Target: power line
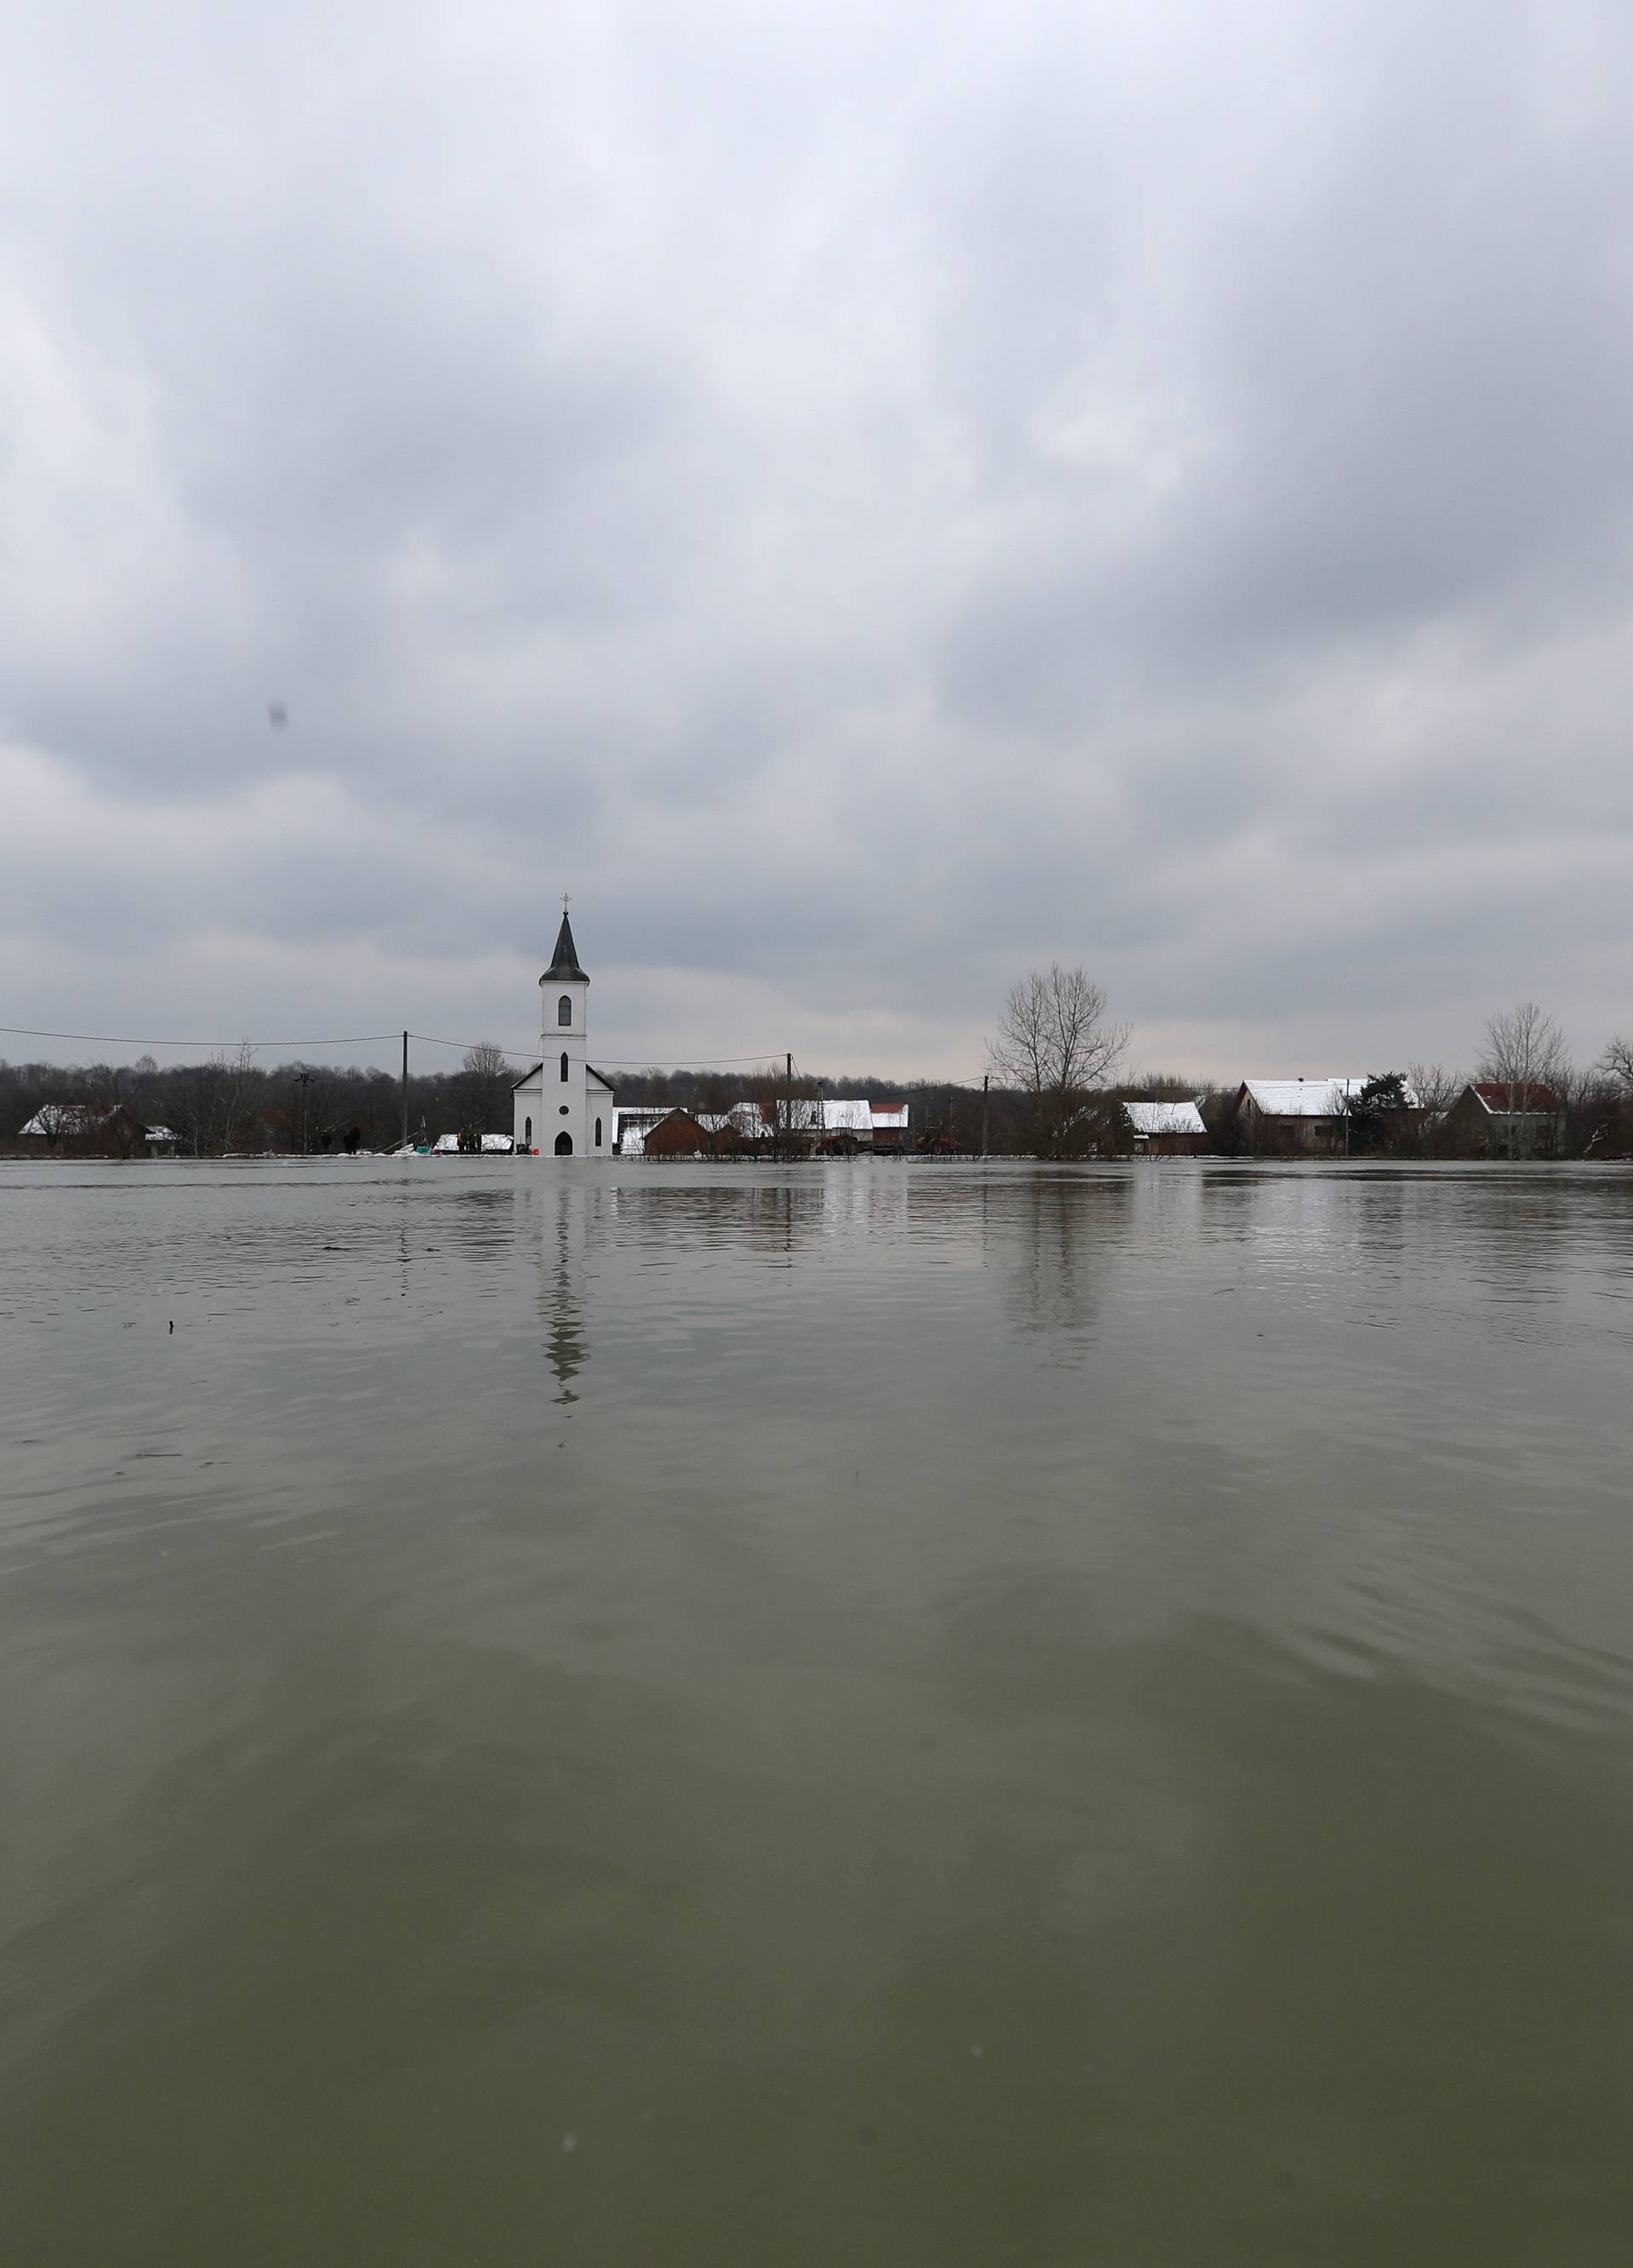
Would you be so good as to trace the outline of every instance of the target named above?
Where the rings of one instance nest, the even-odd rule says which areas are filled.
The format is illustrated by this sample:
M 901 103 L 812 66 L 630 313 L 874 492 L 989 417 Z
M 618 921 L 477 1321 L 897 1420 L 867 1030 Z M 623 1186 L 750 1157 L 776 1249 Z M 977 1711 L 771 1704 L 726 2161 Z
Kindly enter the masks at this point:
M 49 1030 L 40 1027 L 0 1027 L 0 1035 L 41 1036 L 92 1043 L 138 1047 L 187 1047 L 235 1049 L 247 1045 L 255 1049 L 274 1047 L 318 1047 L 367 1044 L 399 1038 L 399 1033 L 311 1039 L 288 1038 L 248 1039 L 242 1036 L 229 1040 L 190 1038 L 159 1038 L 89 1034 Z
M 770 1049 L 735 1057 L 713 1057 L 695 1059 L 666 1059 L 655 1063 L 649 1057 L 617 1059 L 598 1055 L 598 1061 L 616 1068 L 675 1068 L 704 1067 L 744 1063 L 766 1064 L 785 1050 Z M 423 1043 L 464 1049 L 498 1043 L 453 1039 L 410 1032 L 410 1037 Z M 536 1060 L 537 1049 L 521 1050 L 499 1048 L 498 1052 L 518 1062 Z
M 90 1043 L 142 1048 L 174 1048 L 236 1049 L 246 1046 L 256 1050 L 277 1047 L 309 1049 L 375 1044 L 400 1040 L 401 1027 L 389 1033 L 336 1037 L 246 1039 L 162 1038 L 91 1034 L 0 1025 L 0 1035 L 47 1037 Z M 599 1060 L 611 1068 L 652 1069 L 713 1068 L 746 1064 L 766 1064 L 786 1050 L 768 1049 L 733 1057 L 717 1056 L 691 1059 L 613 1058 L 602 1056 Z M 464 1050 L 494 1042 L 461 1040 L 410 1032 L 409 1037 L 423 1043 Z M 536 1049 L 498 1049 L 508 1061 L 530 1062 L 536 1059 Z M 936 1086 L 974 1086 L 978 1080 L 947 1078 L 915 1082 Z

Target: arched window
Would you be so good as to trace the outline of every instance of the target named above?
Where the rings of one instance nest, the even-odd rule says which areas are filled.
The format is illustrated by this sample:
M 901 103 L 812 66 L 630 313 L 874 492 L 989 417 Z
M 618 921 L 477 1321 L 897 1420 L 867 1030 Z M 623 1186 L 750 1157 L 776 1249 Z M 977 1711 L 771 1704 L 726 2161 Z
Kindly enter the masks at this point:
M 531 1117 L 528 1116 L 524 1121 L 524 1141 L 527 1146 L 530 1149 L 532 1143 L 532 1138 L 533 1132 Z
M 569 1079 L 569 1057 L 566 1051 L 563 1051 L 560 1057 L 560 1081 L 566 1084 Z
M 559 1027 L 567 1027 L 571 1026 L 573 1021 L 573 1005 L 571 997 L 564 994 L 558 998 L 558 1019 Z
M 555 1154 L 562 1157 L 573 1154 L 573 1144 L 571 1136 L 567 1131 L 564 1130 L 558 1135 L 555 1145 Z
M 598 1117 L 595 1123 L 595 1145 L 598 1149 L 602 1146 L 602 1120 Z

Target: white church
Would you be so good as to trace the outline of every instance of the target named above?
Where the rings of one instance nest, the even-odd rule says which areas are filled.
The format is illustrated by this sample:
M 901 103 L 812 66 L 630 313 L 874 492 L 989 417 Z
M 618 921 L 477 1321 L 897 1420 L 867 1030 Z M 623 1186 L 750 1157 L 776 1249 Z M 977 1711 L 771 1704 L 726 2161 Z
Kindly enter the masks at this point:
M 610 1157 L 618 1131 L 612 1084 L 587 1060 L 588 974 L 580 967 L 564 900 L 564 912 L 550 966 L 541 977 L 541 1059 L 514 1087 L 514 1128 L 515 1150 L 548 1157 Z

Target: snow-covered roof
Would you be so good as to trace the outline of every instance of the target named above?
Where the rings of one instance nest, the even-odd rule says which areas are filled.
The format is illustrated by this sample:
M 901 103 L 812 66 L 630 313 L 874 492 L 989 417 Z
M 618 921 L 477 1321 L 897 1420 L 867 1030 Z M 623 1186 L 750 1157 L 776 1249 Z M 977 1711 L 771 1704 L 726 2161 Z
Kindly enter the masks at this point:
M 865 1099 L 828 1099 L 822 1103 L 824 1132 L 848 1132 L 870 1137 L 874 1123 L 871 1104 Z
M 692 1114 L 708 1131 L 717 1134 L 729 1130 L 743 1139 L 757 1140 L 763 1138 L 767 1131 L 766 1123 L 757 1106 L 750 1101 L 740 1101 L 723 1112 L 698 1112 Z
M 1122 1105 L 1135 1137 L 1171 1135 L 1201 1135 L 1207 1131 L 1195 1101 L 1130 1101 Z
M 895 1129 L 905 1132 L 909 1121 L 909 1106 L 905 1103 L 896 1106 L 876 1103 L 870 1105 L 871 1125 L 876 1129 Z
M 812 1133 L 846 1132 L 871 1137 L 874 1122 L 871 1104 L 864 1098 L 780 1098 L 775 1104 L 779 1126 Z
M 781 1128 L 820 1133 L 824 1127 L 824 1106 L 821 1100 L 802 1097 L 775 1099 L 776 1123 Z
M 646 1132 L 669 1115 L 674 1105 L 662 1105 L 619 1107 L 615 1109 L 615 1138 L 622 1157 L 638 1157 L 643 1155 Z
M 109 1110 L 82 1103 L 43 1105 L 18 1131 L 18 1138 L 47 1138 L 80 1134 L 103 1125 L 115 1115 L 118 1106 Z M 178 1137 L 170 1130 L 159 1124 L 143 1128 L 144 1138 L 150 1143 L 166 1144 L 177 1142 Z
M 97 1122 L 101 1115 L 85 1104 L 46 1104 L 18 1130 L 18 1138 L 30 1137 L 45 1138 L 80 1132 Z
M 1260 1112 L 1265 1116 L 1286 1117 L 1331 1117 L 1342 1110 L 1344 1096 L 1355 1097 L 1369 1084 L 1371 1074 L 1294 1079 L 1249 1079 L 1242 1084 Z M 1419 1108 L 1418 1097 L 1408 1083 L 1402 1089 L 1408 1108 Z

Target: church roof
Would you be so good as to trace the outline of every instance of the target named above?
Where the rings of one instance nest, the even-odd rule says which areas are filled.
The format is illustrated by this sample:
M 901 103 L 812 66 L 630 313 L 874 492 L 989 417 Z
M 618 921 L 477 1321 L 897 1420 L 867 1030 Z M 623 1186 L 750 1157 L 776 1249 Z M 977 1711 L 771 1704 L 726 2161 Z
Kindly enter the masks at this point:
M 533 1064 L 522 1076 L 513 1082 L 513 1094 L 540 1077 L 544 1066 L 543 1061 Z M 587 1064 L 586 1069 L 588 1079 L 596 1081 L 610 1094 L 616 1092 L 615 1084 L 594 1066 Z M 671 1106 L 664 1106 L 666 1111 Z
M 552 962 L 545 973 L 543 982 L 573 979 L 589 982 L 587 973 L 580 966 L 567 912 L 565 909 L 556 944 Z

